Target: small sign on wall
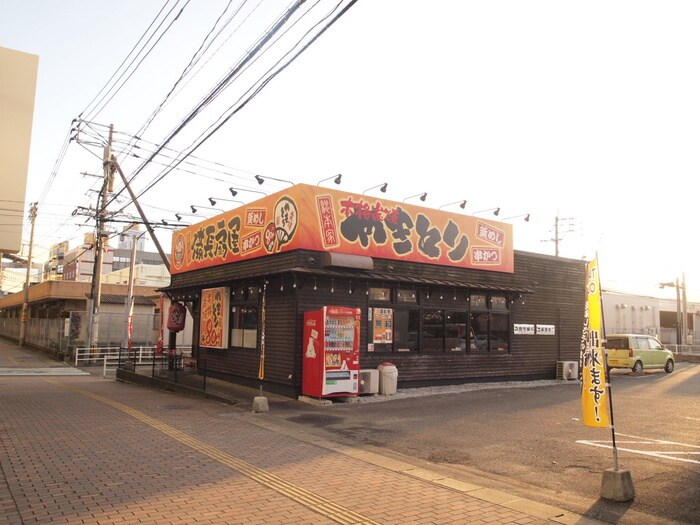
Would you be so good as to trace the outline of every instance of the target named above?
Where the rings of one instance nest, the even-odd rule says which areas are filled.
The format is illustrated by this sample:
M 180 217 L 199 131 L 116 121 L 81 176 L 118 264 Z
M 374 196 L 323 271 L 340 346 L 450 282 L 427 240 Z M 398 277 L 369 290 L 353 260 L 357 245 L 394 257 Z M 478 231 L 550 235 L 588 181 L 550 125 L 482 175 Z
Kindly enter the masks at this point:
M 539 335 L 547 335 L 552 336 L 556 335 L 556 330 L 555 325 L 545 324 L 540 324 L 536 325 L 536 334 Z
M 513 331 L 514 335 L 535 335 L 535 324 L 513 324 Z

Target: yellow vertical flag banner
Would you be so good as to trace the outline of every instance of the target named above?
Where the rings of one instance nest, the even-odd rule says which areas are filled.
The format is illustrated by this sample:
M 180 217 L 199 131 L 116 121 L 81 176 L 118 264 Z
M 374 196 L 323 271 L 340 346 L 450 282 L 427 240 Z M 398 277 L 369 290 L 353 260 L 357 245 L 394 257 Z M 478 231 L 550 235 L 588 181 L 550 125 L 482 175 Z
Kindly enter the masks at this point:
M 608 428 L 610 423 L 608 408 L 608 397 L 605 356 L 602 346 L 603 330 L 600 284 L 597 258 L 587 264 L 586 289 L 587 302 L 585 306 L 584 326 L 585 346 L 582 358 L 582 409 L 584 426 Z

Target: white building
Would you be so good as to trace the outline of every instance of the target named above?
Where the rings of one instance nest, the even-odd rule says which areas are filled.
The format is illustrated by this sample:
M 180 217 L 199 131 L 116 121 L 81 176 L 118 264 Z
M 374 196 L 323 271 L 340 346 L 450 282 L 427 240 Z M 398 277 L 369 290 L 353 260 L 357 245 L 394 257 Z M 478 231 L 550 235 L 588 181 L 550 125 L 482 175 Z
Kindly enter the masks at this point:
M 603 313 L 606 334 L 619 333 L 635 333 L 652 335 L 658 338 L 665 344 L 678 344 L 678 333 L 679 323 L 682 319 L 683 304 L 673 299 L 665 299 L 604 290 L 602 295 Z M 687 302 L 686 306 L 685 339 L 681 344 L 691 344 L 695 341 L 700 339 L 700 303 Z
M 134 266 L 134 276 L 133 274 L 134 285 L 139 286 L 163 287 L 169 285 L 170 281 L 170 274 L 165 265 L 156 265 L 140 263 Z M 103 276 L 103 281 L 107 283 L 122 284 L 129 284 L 129 278 L 130 268 L 126 267 Z

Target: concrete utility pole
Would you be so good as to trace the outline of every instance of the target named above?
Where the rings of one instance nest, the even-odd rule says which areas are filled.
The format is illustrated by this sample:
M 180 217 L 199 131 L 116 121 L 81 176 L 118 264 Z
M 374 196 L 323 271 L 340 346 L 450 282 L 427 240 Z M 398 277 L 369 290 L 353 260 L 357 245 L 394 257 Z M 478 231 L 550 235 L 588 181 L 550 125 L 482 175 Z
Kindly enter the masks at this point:
M 682 340 L 682 344 L 690 344 L 688 341 L 689 336 L 688 331 L 687 320 L 687 304 L 686 287 L 685 274 L 683 271 L 682 278 L 681 290 L 682 294 L 681 298 L 682 306 L 682 324 L 681 322 L 683 336 Z
M 570 222 L 567 230 L 562 232 L 560 228 L 560 222 L 565 221 L 572 221 L 572 218 L 559 218 L 559 213 L 557 210 L 557 215 L 554 222 L 554 238 L 548 240 L 555 243 L 555 256 L 559 258 L 559 244 L 565 234 L 573 231 L 573 226 Z
M 678 278 L 673 282 L 658 283 L 661 289 L 668 287 L 675 287 L 676 291 L 676 344 L 679 345 L 686 344 L 686 330 L 685 326 L 687 321 L 687 309 L 685 287 L 685 276 L 683 272 L 683 281 L 681 285 Z
M 133 203 L 137 209 L 142 220 L 154 243 L 163 263 L 166 267 L 167 271 L 170 272 L 170 266 L 169 261 L 151 225 L 141 207 L 136 196 L 130 186 L 127 179 L 118 163 L 114 159 L 113 163 L 123 182 L 131 198 Z
M 110 125 L 108 144 L 104 147 L 103 162 L 104 180 L 97 211 L 96 224 L 95 251 L 91 293 L 91 318 L 89 340 L 89 344 L 92 348 L 96 347 L 98 343 L 99 327 L 99 312 L 101 296 L 101 277 L 103 261 L 103 241 L 107 234 L 104 230 L 104 226 L 106 217 L 106 209 L 108 194 L 113 191 L 114 168 L 113 167 L 111 149 L 113 137 L 113 125 Z
M 677 310 L 677 344 L 682 346 L 683 342 L 683 322 L 682 311 L 681 294 L 679 280 L 680 279 L 676 278 L 675 283 L 676 294 Z
M 121 346 L 122 350 L 126 349 L 131 353 L 131 335 L 133 319 L 133 299 L 134 279 L 137 244 L 138 240 L 148 231 L 144 231 L 136 235 L 131 236 L 132 240 L 131 253 L 129 272 L 127 297 L 125 303 L 125 329 L 123 335 Z
M 23 303 L 19 339 L 19 346 L 25 346 L 26 326 L 28 318 L 28 313 L 29 293 L 31 272 L 32 256 L 35 220 L 37 213 L 37 202 L 31 204 L 30 208 L 29 217 L 31 221 L 31 229 L 29 246 L 27 264 Z

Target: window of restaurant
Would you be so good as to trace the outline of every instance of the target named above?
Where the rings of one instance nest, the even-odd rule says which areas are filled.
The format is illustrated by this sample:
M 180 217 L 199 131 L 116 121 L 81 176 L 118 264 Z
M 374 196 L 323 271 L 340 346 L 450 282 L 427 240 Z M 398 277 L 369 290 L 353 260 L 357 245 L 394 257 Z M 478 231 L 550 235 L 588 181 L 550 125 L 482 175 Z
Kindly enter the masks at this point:
M 422 317 L 423 322 L 423 326 L 421 334 L 421 344 L 420 348 L 422 352 L 440 352 L 444 351 L 445 333 L 444 320 L 445 322 L 445 311 L 441 309 L 424 309 Z
M 259 292 L 257 286 L 244 286 L 246 287 L 232 288 L 231 295 L 230 338 L 229 345 L 233 348 L 257 348 L 258 332 L 258 302 Z
M 502 295 L 471 294 L 470 299 L 470 324 L 471 334 L 474 339 L 471 348 L 478 353 L 509 353 L 509 329 L 510 323 L 507 297 Z
M 396 288 L 393 295 L 391 289 L 383 287 L 379 288 L 370 287 L 368 293 L 369 297 L 368 340 L 368 351 L 375 352 L 408 352 L 418 350 L 420 329 L 420 312 L 418 308 L 417 290 L 408 288 Z
M 487 353 L 508 353 L 510 348 L 509 339 L 510 330 L 509 303 L 507 296 L 498 294 L 470 294 L 467 308 L 465 296 L 453 290 L 447 296 L 454 305 L 449 308 L 430 307 L 419 304 L 417 291 L 409 288 L 382 288 L 369 288 L 368 339 L 368 352 L 418 352 L 431 353 L 454 352 Z

